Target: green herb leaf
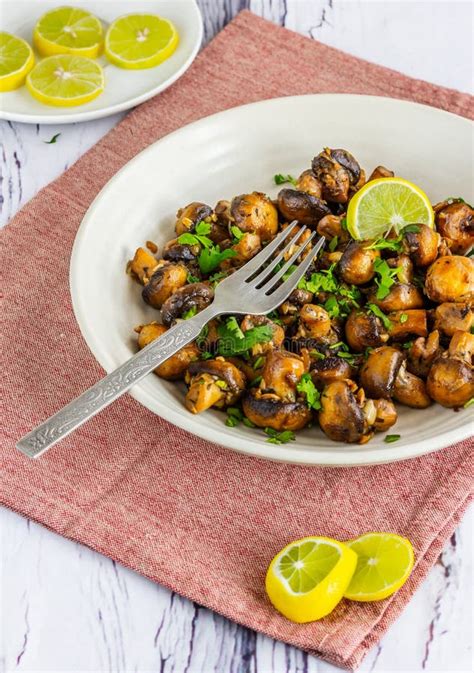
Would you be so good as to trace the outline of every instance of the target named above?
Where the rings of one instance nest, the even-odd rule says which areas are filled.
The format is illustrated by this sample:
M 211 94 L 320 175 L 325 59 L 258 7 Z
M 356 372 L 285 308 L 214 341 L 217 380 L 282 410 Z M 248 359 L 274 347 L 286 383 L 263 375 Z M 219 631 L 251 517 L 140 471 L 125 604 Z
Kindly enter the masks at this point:
M 280 185 L 286 183 L 291 183 L 295 186 L 297 182 L 295 178 L 289 174 L 285 175 L 281 174 L 276 174 L 273 178 L 276 185 Z
M 244 235 L 244 232 L 238 227 L 234 225 L 232 225 L 231 228 L 231 232 L 236 240 L 239 241 L 241 240 Z
M 191 308 L 182 315 L 182 317 L 185 321 L 186 320 L 195 316 L 197 312 L 197 308 L 198 307 L 194 306 Z
M 347 232 L 348 231 L 347 222 L 347 217 L 343 217 L 340 222 L 342 230 Z
M 245 426 L 250 428 L 254 428 L 256 427 L 255 424 L 250 421 L 247 417 L 243 417 L 242 421 Z
M 225 249 L 222 252 L 217 244 L 216 246 L 212 245 L 202 250 L 198 259 L 200 268 L 203 273 L 208 274 L 216 268 L 222 261 L 236 256 L 236 251 L 231 249 Z
M 406 233 L 419 233 L 421 228 L 420 229 L 420 225 L 416 224 L 410 224 L 403 227 L 402 232 L 403 236 Z
M 315 386 L 309 373 L 305 373 L 301 378 L 296 387 L 298 392 L 302 393 L 306 396 L 306 400 L 308 407 L 318 410 L 321 409 L 320 397 L 320 393 Z
M 192 274 L 193 273 L 188 272 L 187 277 L 187 282 L 191 284 L 194 283 L 199 282 L 200 280 L 200 279 Z
M 404 342 L 402 346 L 403 346 L 403 348 L 408 350 L 409 349 L 413 346 L 414 342 L 411 340 L 410 341 Z
M 369 245 L 364 247 L 367 250 L 373 249 L 376 250 L 389 250 L 399 252 L 402 248 L 402 237 L 400 236 L 394 239 L 389 239 L 381 238 L 374 241 Z
M 466 402 L 463 406 L 465 407 L 463 408 L 468 408 L 474 405 L 474 397 L 471 398 L 471 399 Z
M 391 443 L 397 441 L 401 438 L 401 435 L 397 434 L 389 434 L 385 436 L 384 441 L 386 443 Z
M 220 355 L 229 356 L 247 353 L 254 345 L 267 342 L 271 340 L 273 336 L 273 331 L 270 325 L 263 325 L 252 328 L 244 333 L 241 329 L 235 317 L 227 318 L 225 323 L 218 325 L 219 342 L 218 349 Z
M 402 313 L 400 316 L 399 321 L 402 325 L 403 324 L 408 321 L 408 315 L 406 313 Z
M 316 350 L 311 350 L 309 353 L 310 357 L 311 357 L 315 359 L 325 359 L 326 356 L 322 353 Z
M 255 387 L 259 385 L 262 380 L 262 376 L 257 376 L 249 383 L 249 387 Z
M 334 273 L 336 264 L 332 264 L 328 270 L 323 270 L 312 274 L 310 279 L 306 283 L 306 288 L 311 292 L 316 293 L 321 291 L 326 292 L 337 292 L 339 285 Z
M 200 359 L 205 360 L 211 359 L 214 357 L 212 353 L 208 351 L 201 352 Z
M 366 308 L 379 318 L 382 322 L 384 326 L 387 330 L 390 330 L 392 326 L 392 322 L 390 320 L 380 308 L 376 305 L 372 303 L 367 303 Z
M 61 134 L 62 133 L 57 133 L 48 141 L 42 141 L 46 144 L 54 144 L 56 143 L 58 138 Z
M 377 299 L 384 299 L 390 293 L 390 289 L 397 279 L 397 274 L 401 269 L 401 267 L 391 268 L 386 261 L 379 258 L 375 260 L 374 267 L 376 275 L 375 281 L 378 287 L 376 294 Z
M 205 236 L 210 233 L 211 229 L 211 224 L 203 220 L 198 222 L 195 226 L 195 233 L 199 235 Z
M 253 369 L 255 370 L 260 368 L 264 363 L 265 362 L 265 358 L 263 356 L 259 356 L 255 361 L 253 365 Z
M 336 250 L 338 243 L 338 236 L 334 236 L 331 240 L 328 246 L 328 249 L 332 252 L 334 252 Z
M 295 436 L 294 432 L 289 430 L 281 432 L 279 432 L 271 428 L 265 428 L 264 432 L 270 437 L 266 441 L 270 443 L 277 444 L 281 444 L 286 443 L 290 441 L 295 441 Z

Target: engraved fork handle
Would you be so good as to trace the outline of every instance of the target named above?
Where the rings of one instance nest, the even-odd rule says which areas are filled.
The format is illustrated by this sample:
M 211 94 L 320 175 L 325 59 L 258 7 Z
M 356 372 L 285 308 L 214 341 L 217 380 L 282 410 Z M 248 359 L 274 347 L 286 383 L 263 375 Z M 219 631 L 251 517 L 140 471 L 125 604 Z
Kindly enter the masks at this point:
M 17 448 L 31 458 L 36 458 L 114 401 L 147 375 L 156 367 L 199 336 L 203 326 L 213 318 L 222 313 L 215 302 L 191 319 L 178 323 L 123 364 L 83 393 L 18 441 Z

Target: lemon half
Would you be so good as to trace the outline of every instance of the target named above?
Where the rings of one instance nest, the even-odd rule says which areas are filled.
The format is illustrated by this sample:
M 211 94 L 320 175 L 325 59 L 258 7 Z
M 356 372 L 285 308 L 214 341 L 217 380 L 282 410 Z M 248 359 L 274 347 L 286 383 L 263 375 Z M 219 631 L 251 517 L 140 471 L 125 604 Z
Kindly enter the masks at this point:
M 120 67 L 127 69 L 142 69 L 157 66 L 170 56 L 176 49 L 179 39 L 175 26 L 168 20 L 155 15 L 145 14 L 132 14 L 115 19 L 107 31 L 105 39 L 105 53 L 111 62 Z
M 38 63 L 29 74 L 26 80 L 27 88 L 36 99 L 45 104 L 54 106 L 65 107 L 80 105 L 92 101 L 103 91 L 105 84 L 104 75 L 101 67 L 95 61 L 83 57 L 68 55 L 60 55 L 46 58 Z
M 21 86 L 24 82 L 27 75 L 34 66 L 34 56 L 32 50 L 27 41 L 3 31 L 0 34 L 0 91 L 4 92 L 13 90 Z
M 304 623 L 320 619 L 330 613 L 341 600 L 349 584 L 358 562 L 356 553 L 343 543 L 324 537 L 307 537 L 291 543 L 278 553 L 271 562 L 266 575 L 266 590 L 269 598 L 276 609 L 289 619 L 298 623 Z
M 433 228 L 434 224 L 434 213 L 427 195 L 416 185 L 402 178 L 394 177 L 392 178 L 382 178 L 370 181 L 359 190 L 350 201 L 347 213 L 347 223 L 348 231 L 354 239 L 364 240 L 382 237 L 390 228 L 398 232 L 405 226 L 412 223 L 425 224 Z
M 33 33 L 33 44 L 41 56 L 49 56 L 63 54 L 71 54 L 90 58 L 94 58 L 98 56 L 102 47 L 103 39 L 103 32 L 102 25 L 98 18 L 89 12 L 79 8 L 65 6 L 53 9 L 45 13 L 36 24 Z
M 414 563 L 414 555 L 413 548 L 409 540 L 396 534 L 382 533 L 368 533 L 346 543 L 347 546 L 357 554 L 357 566 L 350 583 L 344 595 L 348 599 L 362 602 L 383 600 L 399 589 L 407 580 L 412 570 Z

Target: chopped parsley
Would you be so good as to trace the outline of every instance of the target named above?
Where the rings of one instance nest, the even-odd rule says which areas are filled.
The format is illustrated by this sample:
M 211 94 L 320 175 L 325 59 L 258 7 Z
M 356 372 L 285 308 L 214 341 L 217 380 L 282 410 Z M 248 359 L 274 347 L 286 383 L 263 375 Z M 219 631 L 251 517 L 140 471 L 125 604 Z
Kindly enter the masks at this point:
M 403 238 L 406 233 L 418 233 L 421 227 L 417 224 L 408 224 L 403 228 L 398 236 L 394 238 L 385 238 L 383 237 L 375 240 L 369 245 L 364 248 L 368 250 L 372 249 L 376 250 L 389 250 L 397 252 L 401 252 L 403 248 Z
M 199 245 L 202 249 L 198 259 L 200 269 L 204 274 L 208 274 L 221 264 L 220 263 L 226 259 L 236 256 L 236 251 L 231 249 L 221 250 L 219 245 L 215 245 L 211 239 L 207 235 L 211 230 L 211 224 L 205 221 L 201 221 L 196 224 L 194 233 L 184 233 L 177 238 L 179 244 L 194 245 Z
M 62 133 L 56 133 L 51 139 L 47 141 L 42 141 L 46 144 L 54 144 L 56 143 L 58 138 L 61 134 Z
M 340 222 L 342 230 L 347 232 L 348 231 L 347 222 L 347 217 L 343 217 Z
M 376 299 L 383 299 L 388 296 L 391 288 L 396 281 L 398 272 L 401 271 L 401 267 L 391 268 L 385 260 L 380 259 L 376 259 L 374 265 L 376 275 L 375 282 L 378 288 L 376 294 Z
M 253 369 L 255 370 L 260 368 L 264 363 L 265 362 L 265 358 L 263 356 L 259 356 L 255 361 L 253 365 Z
M 295 435 L 293 431 L 288 430 L 279 432 L 271 428 L 266 427 L 264 431 L 269 437 L 266 441 L 270 443 L 277 444 L 281 444 L 286 443 L 290 441 L 295 441 Z
M 397 441 L 401 438 L 401 435 L 399 434 L 389 434 L 385 436 L 384 441 L 386 443 L 391 443 Z
M 414 343 L 414 341 L 412 340 L 405 342 L 402 344 L 403 348 L 408 350 L 409 348 L 410 350 Z
M 231 427 L 236 427 L 244 418 L 243 412 L 237 407 L 228 407 L 226 411 L 227 411 L 227 417 L 225 422 L 226 426 Z
M 273 179 L 276 185 L 279 185 L 287 183 L 291 183 L 295 186 L 297 182 L 295 178 L 289 174 L 285 175 L 281 174 L 275 174 Z
M 316 272 L 311 275 L 310 279 L 305 281 L 306 285 L 305 289 L 316 294 L 321 291 L 326 292 L 337 292 L 339 284 L 335 275 L 334 272 L 336 264 L 332 264 L 329 269 Z
M 221 251 L 219 245 L 214 245 L 211 247 L 204 248 L 201 252 L 198 261 L 201 270 L 204 274 L 208 274 L 216 268 L 218 267 L 221 262 L 237 255 L 236 251 L 229 248 Z
M 338 236 L 334 236 L 331 240 L 328 246 L 328 249 L 331 251 L 329 252 L 333 252 L 336 250 L 338 243 Z
M 464 405 L 463 404 L 464 408 L 468 408 L 474 405 L 474 397 L 470 398 Z
M 390 330 L 392 326 L 392 322 L 390 320 L 380 308 L 376 305 L 372 303 L 367 303 L 366 308 L 381 320 L 384 326 L 388 330 Z
M 254 423 L 251 422 L 248 418 L 244 416 L 242 420 L 243 424 L 247 427 L 251 428 L 255 428 L 256 427 Z
M 318 410 L 321 409 L 320 397 L 320 393 L 315 386 L 309 373 L 302 374 L 302 376 L 296 387 L 298 392 L 302 393 L 306 396 L 306 400 L 308 407 Z
M 218 326 L 219 343 L 218 348 L 219 354 L 224 356 L 241 355 L 246 353 L 256 344 L 268 342 L 273 338 L 273 331 L 270 325 L 266 325 L 256 326 L 245 332 L 242 331 L 235 317 L 230 317 L 223 323 Z
M 326 356 L 322 353 L 316 350 L 311 350 L 309 353 L 310 357 L 314 358 L 315 359 L 325 359 Z
M 231 232 L 237 242 L 241 240 L 244 235 L 244 232 L 235 225 L 231 225 Z
M 260 383 L 262 381 L 262 377 L 261 375 L 256 377 L 249 383 L 249 387 L 257 387 Z
M 191 273 L 189 272 L 187 275 L 187 282 L 190 283 L 190 284 L 195 283 L 200 281 L 200 279 Z
M 405 313 L 401 313 L 403 314 L 400 314 L 399 322 L 402 324 L 406 323 L 408 319 L 408 315 Z
M 197 312 L 197 308 L 198 307 L 194 306 L 192 307 L 182 315 L 182 318 L 185 320 L 189 319 L 195 316 Z

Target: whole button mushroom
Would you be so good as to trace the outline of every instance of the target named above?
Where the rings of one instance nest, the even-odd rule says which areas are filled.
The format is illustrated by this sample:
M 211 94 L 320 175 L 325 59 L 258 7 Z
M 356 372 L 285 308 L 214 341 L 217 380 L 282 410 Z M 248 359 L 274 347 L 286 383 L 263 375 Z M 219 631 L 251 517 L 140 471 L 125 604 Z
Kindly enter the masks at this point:
M 431 398 L 443 406 L 450 408 L 461 407 L 474 397 L 474 335 L 460 331 L 453 334 L 448 350 L 435 360 L 429 372 L 427 380 L 427 389 Z
M 190 310 L 194 308 L 200 311 L 207 307 L 212 301 L 214 296 L 214 291 L 208 284 L 199 282 L 187 285 L 174 292 L 163 304 L 161 308 L 161 315 L 164 325 L 169 326 L 177 319 Z
M 298 220 L 302 224 L 304 224 L 314 229 L 323 217 L 331 214 L 329 207 L 319 198 L 305 192 L 294 189 L 285 188 L 280 191 L 277 198 L 278 209 L 282 216 L 288 221 Z
M 197 345 L 194 342 L 181 349 L 156 368 L 154 371 L 159 377 L 168 380 L 178 380 L 183 378 L 190 363 L 199 357 L 200 351 Z M 153 322 L 148 324 L 138 326 L 135 330 L 138 335 L 137 342 L 140 350 L 156 339 L 166 333 L 167 329 L 164 325 Z
M 428 297 L 433 301 L 437 303 L 450 302 L 454 302 L 464 297 L 469 298 L 474 292 L 474 261 L 470 258 L 456 255 L 448 256 L 439 257 L 428 269 L 425 282 L 425 291 Z
M 266 242 L 272 239 L 276 234 L 278 230 L 278 213 L 275 206 L 268 196 L 260 192 L 252 192 L 254 193 L 236 196 L 232 201 L 230 207 L 230 213 L 231 219 L 236 226 L 244 232 L 252 232 L 258 234 L 262 242 Z
M 224 358 L 219 357 L 211 360 L 193 362 L 189 365 L 186 375 L 186 382 L 189 386 L 185 401 L 187 409 L 195 414 L 201 413 L 213 406 L 223 408 L 235 404 L 244 392 L 246 381 L 245 375 L 233 364 L 224 360 Z
M 469 251 L 474 245 L 474 211 L 472 207 L 461 200 L 455 200 L 455 202 L 444 202 L 435 206 L 434 208 L 436 215 L 436 227 L 441 236 L 447 240 L 450 248 L 453 253 L 462 255 Z

